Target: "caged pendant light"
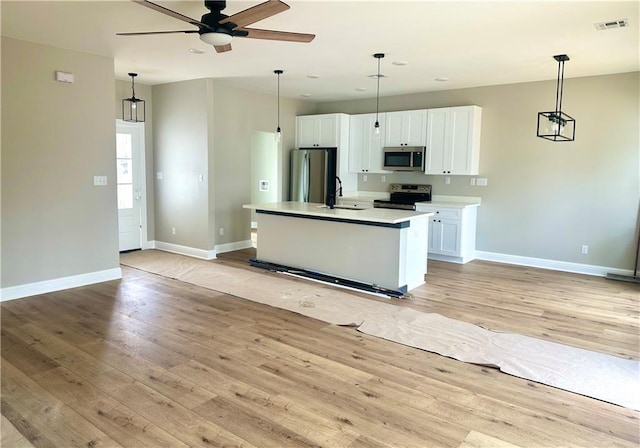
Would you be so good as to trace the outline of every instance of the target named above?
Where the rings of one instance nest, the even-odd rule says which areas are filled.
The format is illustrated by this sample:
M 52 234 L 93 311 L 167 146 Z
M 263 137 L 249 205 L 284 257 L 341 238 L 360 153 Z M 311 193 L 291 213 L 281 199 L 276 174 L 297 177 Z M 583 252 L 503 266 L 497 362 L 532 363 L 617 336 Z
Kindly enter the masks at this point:
M 378 60 L 377 67 L 377 76 L 376 74 L 377 81 L 376 104 L 376 120 L 374 126 L 374 136 L 379 139 L 380 136 L 379 112 L 379 101 L 380 83 L 380 79 L 382 76 L 380 73 L 380 64 L 381 60 L 386 55 L 383 53 L 376 53 L 372 56 Z
M 564 76 L 564 63 L 570 58 L 565 54 L 553 56 L 558 63 L 555 111 L 539 112 L 537 122 L 537 136 L 543 138 L 556 142 L 561 141 L 574 141 L 575 137 L 575 121 L 573 118 L 562 111 L 563 90 Z
M 135 73 L 127 73 L 131 77 L 132 85 L 132 97 L 123 99 L 122 102 L 122 116 L 123 121 L 132 122 L 145 122 L 145 101 L 135 97 L 135 93 L 134 78 L 138 75 Z
M 275 138 L 276 142 L 280 142 L 282 137 L 280 125 L 280 76 L 283 72 L 283 70 L 274 70 L 274 72 L 277 76 L 277 128 L 275 134 Z

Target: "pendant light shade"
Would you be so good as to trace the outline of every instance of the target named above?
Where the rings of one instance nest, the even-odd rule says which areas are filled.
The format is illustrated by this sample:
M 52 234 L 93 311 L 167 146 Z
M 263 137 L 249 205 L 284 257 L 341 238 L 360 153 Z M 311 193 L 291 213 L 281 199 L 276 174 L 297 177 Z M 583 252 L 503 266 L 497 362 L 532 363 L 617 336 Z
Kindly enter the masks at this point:
M 277 76 L 277 126 L 275 134 L 275 138 L 276 142 L 280 142 L 282 138 L 282 134 L 280 126 L 280 76 L 283 72 L 283 70 L 274 70 L 274 72 Z
M 555 111 L 539 112 L 537 122 L 537 136 L 543 138 L 556 142 L 561 141 L 574 141 L 575 137 L 575 121 L 573 118 L 562 111 L 564 72 L 564 63 L 570 59 L 566 54 L 553 56 L 558 63 Z
M 135 73 L 127 73 L 131 77 L 132 85 L 132 94 L 131 98 L 122 99 L 122 116 L 123 121 L 132 122 L 145 122 L 145 101 L 135 97 L 135 93 L 134 78 L 138 75 Z
M 372 56 L 378 60 L 377 65 L 377 74 L 376 76 L 377 80 L 376 103 L 376 119 L 373 132 L 375 137 L 380 138 L 379 110 L 379 102 L 380 80 L 381 76 L 380 69 L 380 64 L 381 60 L 386 55 L 383 53 L 376 53 Z

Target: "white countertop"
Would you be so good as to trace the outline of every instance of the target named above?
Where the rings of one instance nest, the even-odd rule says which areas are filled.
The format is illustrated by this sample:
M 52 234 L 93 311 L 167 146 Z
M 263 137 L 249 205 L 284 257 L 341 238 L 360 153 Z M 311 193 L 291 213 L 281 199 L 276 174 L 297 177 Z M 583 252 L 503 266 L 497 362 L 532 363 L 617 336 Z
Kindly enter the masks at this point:
M 329 209 L 325 204 L 298 202 L 288 201 L 290 202 L 283 202 L 256 204 L 249 204 L 243 205 L 243 208 L 292 214 L 304 216 L 309 216 L 340 220 L 345 220 L 369 222 L 376 222 L 390 224 L 395 224 L 423 216 L 429 216 L 434 213 L 425 212 L 377 208 L 361 209 L 347 209 L 339 208 Z
M 445 207 L 450 208 L 458 208 L 460 209 L 470 207 L 478 207 L 481 203 L 481 198 L 479 197 L 456 196 L 438 195 L 433 195 L 432 201 L 428 202 L 420 202 L 416 203 L 416 207 L 417 206 Z

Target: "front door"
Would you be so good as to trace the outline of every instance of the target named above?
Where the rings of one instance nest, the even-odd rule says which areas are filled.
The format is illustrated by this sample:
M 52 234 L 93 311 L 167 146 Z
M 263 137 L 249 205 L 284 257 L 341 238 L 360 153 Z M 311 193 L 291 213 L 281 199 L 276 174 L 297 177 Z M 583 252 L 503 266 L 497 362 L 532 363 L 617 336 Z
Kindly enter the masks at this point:
M 142 181 L 143 175 L 143 145 L 144 125 L 140 123 L 127 123 L 117 119 L 116 130 L 117 195 L 118 209 L 119 235 L 119 251 L 142 249 L 144 191 Z

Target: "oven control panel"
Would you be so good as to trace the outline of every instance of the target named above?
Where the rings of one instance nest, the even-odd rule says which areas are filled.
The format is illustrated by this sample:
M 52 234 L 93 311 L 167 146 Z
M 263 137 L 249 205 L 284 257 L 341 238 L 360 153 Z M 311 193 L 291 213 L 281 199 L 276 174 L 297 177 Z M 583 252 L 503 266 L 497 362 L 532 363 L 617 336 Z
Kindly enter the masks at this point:
M 408 184 L 390 184 L 390 193 L 418 193 L 431 194 L 432 185 Z

